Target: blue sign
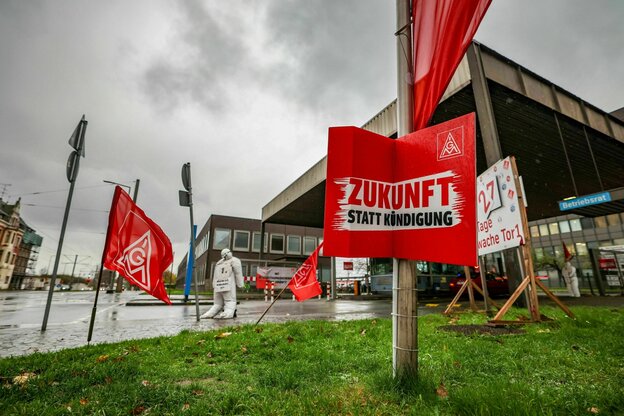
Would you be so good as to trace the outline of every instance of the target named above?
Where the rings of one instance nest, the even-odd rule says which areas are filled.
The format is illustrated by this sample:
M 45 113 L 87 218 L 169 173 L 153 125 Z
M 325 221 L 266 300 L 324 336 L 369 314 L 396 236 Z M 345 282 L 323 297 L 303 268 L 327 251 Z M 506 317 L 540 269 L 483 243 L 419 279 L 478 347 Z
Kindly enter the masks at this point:
M 600 193 L 592 194 L 574 198 L 569 200 L 559 201 L 559 207 L 561 211 L 570 210 L 608 202 L 612 201 L 610 192 L 602 192 Z
M 184 289 L 184 293 L 185 299 L 188 299 L 190 293 L 192 282 L 192 273 L 194 262 L 194 256 L 191 250 L 192 248 L 192 241 L 189 246 L 187 265 L 186 277 Z M 197 238 L 196 237 L 197 229 L 197 225 L 193 225 L 193 239 Z

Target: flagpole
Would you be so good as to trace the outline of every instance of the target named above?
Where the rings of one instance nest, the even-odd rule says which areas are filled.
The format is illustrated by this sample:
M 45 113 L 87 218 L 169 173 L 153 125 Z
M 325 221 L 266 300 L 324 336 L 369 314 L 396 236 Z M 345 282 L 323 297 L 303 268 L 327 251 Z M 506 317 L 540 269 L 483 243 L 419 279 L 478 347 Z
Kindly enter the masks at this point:
M 100 286 L 102 278 L 103 271 L 104 265 L 105 255 L 107 244 L 105 245 L 102 256 L 99 274 L 98 276 L 97 283 L 95 287 L 96 293 L 92 310 L 88 332 L 87 344 L 89 344 L 92 338 L 92 335 L 97 308 L 98 299 L 100 290 Z M 106 241 L 108 241 L 108 231 L 107 236 Z
M 103 250 L 99 273 L 97 283 L 95 288 L 96 292 L 89 325 L 87 343 L 89 344 L 92 338 L 92 333 L 96 314 L 101 282 L 102 278 L 105 258 L 107 248 L 109 243 L 110 232 L 111 216 L 113 212 L 113 205 L 115 202 L 115 197 L 117 193 L 118 186 L 116 186 L 115 190 L 111 204 L 111 208 L 109 212 L 109 219 L 105 241 L 105 244 Z
M 292 280 L 292 279 L 294 276 L 294 274 L 292 278 L 288 281 L 284 287 L 278 294 L 273 301 L 264 312 L 255 324 L 256 325 L 258 325 L 262 319 L 271 308 L 276 302 L 280 297 L 282 294 L 286 289 Z

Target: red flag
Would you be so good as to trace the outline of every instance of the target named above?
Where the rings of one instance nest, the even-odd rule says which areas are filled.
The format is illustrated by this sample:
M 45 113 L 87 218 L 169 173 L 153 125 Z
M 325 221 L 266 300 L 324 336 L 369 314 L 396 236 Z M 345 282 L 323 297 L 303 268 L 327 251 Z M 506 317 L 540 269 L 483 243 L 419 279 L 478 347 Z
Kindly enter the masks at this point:
M 466 51 L 476 31 L 492 0 L 413 0 L 413 7 L 414 87 L 414 129 L 418 130 L 427 126 L 435 110 L 455 71 Z
M 562 242 L 564 253 L 564 257 L 565 261 L 570 261 L 572 258 L 573 257 L 569 251 L 565 243 Z
M 166 292 L 162 275 L 171 263 L 173 258 L 171 242 L 159 226 L 154 222 L 135 204 L 127 193 L 117 186 L 115 190 L 110 212 L 106 243 L 104 251 L 104 267 L 119 272 L 126 280 L 166 303 L 171 304 Z
M 308 299 L 321 294 L 322 290 L 316 277 L 316 273 L 318 261 L 318 254 L 323 244 L 321 243 L 305 262 L 301 266 L 289 282 L 288 286 L 293 293 L 297 301 L 302 302 Z

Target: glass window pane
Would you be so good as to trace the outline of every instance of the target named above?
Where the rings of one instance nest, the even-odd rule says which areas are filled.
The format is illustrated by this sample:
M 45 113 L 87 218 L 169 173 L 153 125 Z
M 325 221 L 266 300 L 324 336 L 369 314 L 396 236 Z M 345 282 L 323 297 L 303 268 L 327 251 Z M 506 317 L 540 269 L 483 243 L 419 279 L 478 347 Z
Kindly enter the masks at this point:
M 580 219 L 573 219 L 569 221 L 570 225 L 571 231 L 575 232 L 576 231 L 582 231 L 582 227 L 581 224 Z
M 610 214 L 612 215 L 607 215 L 607 221 L 608 225 L 616 225 L 620 224 L 620 221 L 619 214 Z
M 271 253 L 283 253 L 284 251 L 284 235 L 280 234 L 271 234 L 271 236 L 270 249 Z
M 587 245 L 584 243 L 576 243 L 575 246 L 577 255 L 581 256 L 582 255 L 586 255 L 588 254 Z
M 541 260 L 544 256 L 544 252 L 542 248 L 536 248 L 534 249 L 535 255 L 536 260 Z
M 245 231 L 235 230 L 234 233 L 234 245 L 233 243 L 234 250 L 243 251 L 248 251 L 250 242 L 250 231 Z
M 539 231 L 539 227 L 537 226 L 531 226 L 530 228 L 530 232 L 532 237 L 538 237 L 540 236 Z
M 312 254 L 314 250 L 315 250 L 317 246 L 315 237 L 306 236 L 305 238 L 304 236 L 304 254 Z
M 570 225 L 568 221 L 567 220 L 565 221 L 560 221 L 559 224 L 559 229 L 561 233 L 566 233 L 570 232 Z
M 549 223 L 548 226 L 550 234 L 553 235 L 559 234 L 559 230 L 558 223 Z
M 260 232 L 255 232 L 253 233 L 252 242 L 252 251 L 255 252 L 260 252 L 261 243 Z
M 549 234 L 548 230 L 548 226 L 545 224 L 542 224 L 540 225 L 539 226 L 540 235 L 542 236 L 548 236 Z
M 287 238 L 287 253 L 290 254 L 301 254 L 301 237 L 299 236 L 289 235 Z
M 607 222 L 605 217 L 603 216 L 599 217 L 594 217 L 596 229 L 597 228 L 603 228 L 607 227 Z
M 593 218 L 581 218 L 580 220 L 582 229 L 593 229 L 594 227 L 594 223 Z
M 231 230 L 225 229 L 216 228 L 214 232 L 213 241 L 213 249 L 220 250 L 225 248 L 229 248 L 230 242 L 230 238 Z

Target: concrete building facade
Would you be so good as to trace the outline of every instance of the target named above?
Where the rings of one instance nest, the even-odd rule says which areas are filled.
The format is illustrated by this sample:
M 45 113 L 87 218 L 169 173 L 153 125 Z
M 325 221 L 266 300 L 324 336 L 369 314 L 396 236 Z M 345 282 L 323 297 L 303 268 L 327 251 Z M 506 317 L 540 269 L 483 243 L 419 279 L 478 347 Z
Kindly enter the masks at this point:
M 437 124 L 471 112 L 477 114 L 476 149 L 477 175 L 506 156 L 515 156 L 528 202 L 527 211 L 537 266 L 550 276 L 548 284 L 558 284 L 557 263 L 548 266 L 548 260 L 557 259 L 562 263 L 563 243 L 576 255 L 573 261 L 580 276 L 589 278 L 581 281 L 582 288 L 593 282 L 593 288 L 603 293 L 608 287 L 604 270 L 600 268 L 601 249 L 614 247 L 624 242 L 624 122 L 621 117 L 622 109 L 607 113 L 547 80 L 523 66 L 477 42 L 473 42 L 456 71 L 429 124 Z M 287 224 L 323 228 L 324 216 L 326 158 L 325 157 L 262 208 L 262 221 L 267 227 L 273 224 Z M 454 266 L 425 262 L 416 262 L 419 270 L 418 288 L 422 290 L 443 289 L 458 269 Z M 393 139 L 397 137 L 397 109 L 395 100 L 361 127 Z M 486 256 L 486 265 L 493 265 L 514 279 L 520 279 L 522 273 L 514 249 Z M 598 193 L 609 193 L 611 201 L 588 208 L 560 211 L 559 202 L 568 198 Z M 386 258 L 373 261 L 373 273 L 387 273 L 392 264 Z M 616 260 L 624 266 L 624 252 Z
M 227 248 L 231 250 L 234 256 L 241 260 L 244 276 L 251 277 L 255 276 L 258 267 L 272 266 L 276 267 L 297 268 L 316 248 L 322 240 L 322 229 L 310 227 L 272 224 L 264 229 L 264 239 L 261 239 L 261 223 L 260 219 L 254 219 L 220 215 L 211 215 L 197 234 L 195 249 L 195 273 L 200 291 L 211 291 L 214 268 L 221 257 L 221 250 Z M 187 266 L 188 253 L 179 264 L 176 284 L 176 288 L 184 288 Z M 319 281 L 329 281 L 330 260 L 321 256 L 319 260 Z

